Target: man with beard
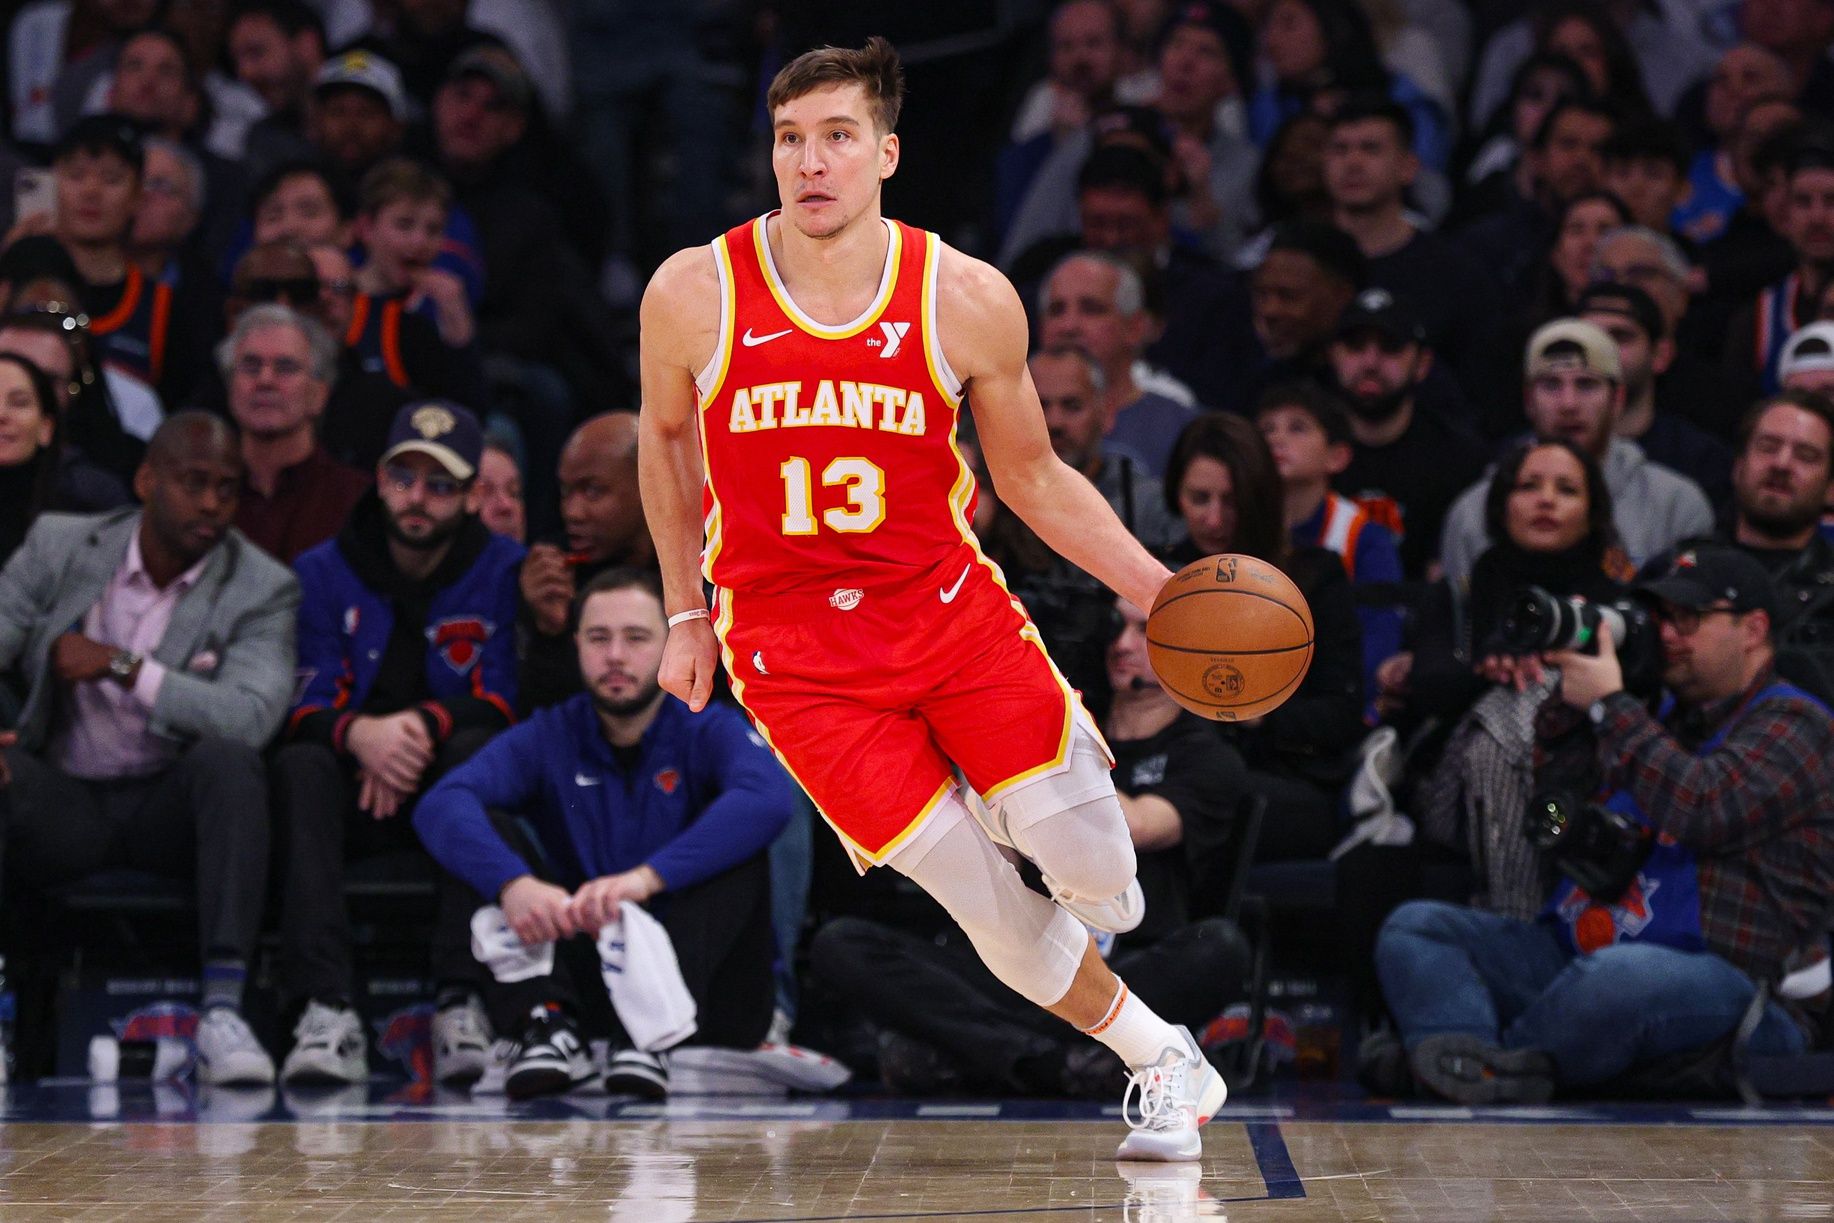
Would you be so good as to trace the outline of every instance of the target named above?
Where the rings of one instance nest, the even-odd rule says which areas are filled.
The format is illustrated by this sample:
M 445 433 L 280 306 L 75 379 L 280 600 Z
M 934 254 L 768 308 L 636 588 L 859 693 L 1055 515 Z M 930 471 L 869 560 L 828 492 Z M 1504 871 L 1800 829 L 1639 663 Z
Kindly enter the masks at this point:
M 1732 473 L 1734 511 L 1728 541 L 1763 564 L 1778 589 L 1774 630 L 1779 672 L 1823 699 L 1834 699 L 1834 545 L 1818 531 L 1822 510 L 1834 475 L 1834 404 L 1818 393 L 1788 389 L 1751 407 L 1741 423 L 1741 442 Z M 1662 573 L 1662 557 L 1648 571 Z
M 1334 379 L 1351 413 L 1352 457 L 1349 466 L 1333 481 L 1336 488 L 1397 534 L 1404 576 L 1412 581 L 1426 578 L 1436 552 L 1447 507 L 1481 474 L 1488 455 L 1482 442 L 1442 414 L 1426 410 L 1419 395 L 1433 368 L 1435 355 L 1426 342 L 1424 326 L 1386 289 L 1369 289 L 1360 294 L 1344 314 L 1328 351 Z
M 482 429 L 468 410 L 443 401 L 422 401 L 401 408 L 376 471 L 377 489 L 360 501 L 339 536 L 302 554 L 296 564 L 302 588 L 299 634 L 302 685 L 273 768 L 282 878 L 281 951 L 278 976 L 283 1005 L 297 1019 L 294 1046 L 281 1071 L 288 1082 L 364 1082 L 369 1074 L 362 1022 L 353 1006 L 352 940 L 343 901 L 345 858 L 420 849 L 406 816 L 419 794 L 514 720 L 516 579 L 523 548 L 487 531 L 467 506 L 482 451 Z M 478 974 L 466 931 L 472 905 L 457 882 L 441 874 L 430 965 L 438 993 L 433 1035 L 435 1076 L 442 1082 L 475 1079 L 484 1069 L 489 1040 L 471 984 Z
M 497 1030 L 520 1033 L 504 1086 L 512 1098 L 563 1093 L 592 1076 L 580 1023 L 595 1020 L 613 1033 L 605 1090 L 660 1099 L 668 1087 L 666 1054 L 639 1049 L 621 1021 L 607 1012 L 592 945 L 628 904 L 644 906 L 663 924 L 694 1006 L 693 1043 L 751 1050 L 762 1041 L 770 1024 L 773 994 L 767 847 L 786 823 L 795 803 L 790 784 L 738 710 L 716 702 L 697 714 L 660 688 L 658 676 L 667 635 L 660 579 L 648 570 L 611 568 L 587 582 L 573 608 L 574 640 L 587 689 L 498 738 L 431 791 L 414 814 L 414 826 L 433 856 L 474 890 L 473 904 L 501 906 L 503 947 L 479 951 L 494 963 L 504 953 L 537 970 L 534 975 L 485 987 Z
M 1527 413 L 1534 438 L 1567 440 L 1592 456 L 1600 466 L 1610 493 L 1617 542 L 1635 566 L 1684 540 L 1711 532 L 1714 514 L 1696 482 L 1647 458 L 1637 444 L 1614 434 L 1625 403 L 1623 370 L 1616 342 L 1594 323 L 1566 317 L 1544 325 L 1531 336 L 1525 355 L 1524 390 Z M 1448 511 L 1442 533 L 1440 559 L 1444 575 L 1456 581 L 1468 577 L 1478 556 L 1491 545 L 1484 510 L 1489 481 L 1488 475 L 1459 496 Z

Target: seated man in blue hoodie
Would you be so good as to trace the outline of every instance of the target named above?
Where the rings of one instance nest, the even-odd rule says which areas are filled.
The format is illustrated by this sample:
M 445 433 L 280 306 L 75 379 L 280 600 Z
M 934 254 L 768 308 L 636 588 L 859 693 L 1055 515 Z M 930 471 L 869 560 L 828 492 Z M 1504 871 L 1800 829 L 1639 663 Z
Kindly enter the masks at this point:
M 605 1016 L 592 940 L 627 900 L 646 906 L 667 931 L 698 1013 L 695 1043 L 750 1049 L 763 1041 L 772 1017 L 773 990 L 767 849 L 794 810 L 791 784 L 739 710 L 715 703 L 698 715 L 660 689 L 657 678 L 667 633 L 659 581 L 652 572 L 613 568 L 592 578 L 575 602 L 576 644 L 587 691 L 546 709 L 502 735 L 432 788 L 414 812 L 414 828 L 438 862 L 502 909 L 508 925 L 526 946 L 557 942 L 552 970 L 529 980 L 487 988 L 487 1004 L 497 1031 L 520 1034 L 504 1088 L 517 1098 L 569 1090 L 592 1073 L 579 1026 L 584 1004 Z M 668 1089 L 663 1056 L 629 1048 L 619 1029 L 605 1080 L 606 1090 L 660 1098 Z

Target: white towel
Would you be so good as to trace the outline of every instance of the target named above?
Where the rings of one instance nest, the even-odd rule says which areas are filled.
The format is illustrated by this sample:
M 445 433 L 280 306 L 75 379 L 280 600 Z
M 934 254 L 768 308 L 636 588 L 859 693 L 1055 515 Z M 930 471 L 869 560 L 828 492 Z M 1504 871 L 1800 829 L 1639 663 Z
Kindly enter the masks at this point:
M 524 944 L 509 925 L 501 907 L 489 905 L 476 910 L 471 923 L 473 956 L 489 968 L 495 980 L 501 983 L 515 983 L 551 974 L 554 962 L 554 942 L 548 941 L 533 945 Z
M 1391 789 L 1400 779 L 1403 765 L 1396 729 L 1384 726 L 1371 733 L 1359 747 L 1360 765 L 1348 788 L 1348 805 L 1355 824 L 1351 831 L 1327 856 L 1334 862 L 1359 844 L 1370 842 L 1380 846 L 1404 846 L 1411 843 L 1415 831 L 1413 823 L 1407 816 L 1396 811 Z
M 620 905 L 619 919 L 602 927 L 597 942 L 603 979 L 616 1014 L 635 1048 L 647 1052 L 660 1052 L 682 1042 L 697 1030 L 697 1007 L 685 984 L 672 943 L 662 925 L 635 903 L 627 900 Z

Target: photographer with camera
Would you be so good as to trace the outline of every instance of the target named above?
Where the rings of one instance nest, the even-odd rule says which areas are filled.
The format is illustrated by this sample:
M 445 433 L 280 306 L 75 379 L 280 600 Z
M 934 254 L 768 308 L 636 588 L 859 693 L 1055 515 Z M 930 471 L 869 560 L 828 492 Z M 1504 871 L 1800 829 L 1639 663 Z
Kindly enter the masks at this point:
M 1703 1049 L 1733 1032 L 1761 988 L 1778 985 L 1796 956 L 1825 940 L 1834 863 L 1834 719 L 1819 701 L 1776 677 L 1772 631 L 1778 596 L 1762 565 L 1736 548 L 1711 543 L 1680 552 L 1663 575 L 1638 586 L 1659 635 L 1668 702 L 1660 719 L 1629 691 L 1609 624 L 1574 625 L 1571 635 L 1596 636 L 1595 654 L 1567 648 L 1540 660 L 1559 669 L 1558 694 L 1538 719 L 1542 778 L 1585 776 L 1597 798 L 1573 783 L 1528 805 L 1528 835 L 1549 848 L 1563 875 L 1537 919 L 1526 921 L 1439 902 L 1411 901 L 1388 918 L 1377 941 L 1377 971 L 1417 1079 L 1438 1094 L 1463 1103 L 1536 1102 L 1555 1089 L 1603 1084 L 1658 1059 Z M 1767 1002 L 1749 1043 L 1755 1053 L 1792 1054 L 1806 1047 L 1808 1017 L 1788 1003 Z M 1540 679 L 1538 661 L 1524 660 L 1523 682 Z

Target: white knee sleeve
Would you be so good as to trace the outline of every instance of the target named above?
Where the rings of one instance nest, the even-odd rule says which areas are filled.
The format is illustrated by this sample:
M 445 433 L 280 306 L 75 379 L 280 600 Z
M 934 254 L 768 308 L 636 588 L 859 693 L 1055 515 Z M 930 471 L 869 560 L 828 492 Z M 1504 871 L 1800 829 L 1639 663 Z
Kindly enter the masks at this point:
M 1094 735 L 1078 726 L 1069 768 L 1057 774 L 1025 783 L 998 799 L 999 814 L 1016 849 L 1037 865 L 1059 894 L 1096 903 L 1119 896 L 1133 882 L 1136 872 L 1135 853 L 1114 786 L 1108 761 Z
M 1089 935 L 1080 922 L 1042 896 L 1025 887 L 1018 874 L 968 812 L 958 796 L 950 796 L 931 819 L 947 822 L 919 842 L 893 854 L 887 863 L 917 883 L 943 906 L 967 935 L 988 969 L 1009 988 L 1041 1007 L 1054 1004 L 1067 993 L 1089 943 Z

